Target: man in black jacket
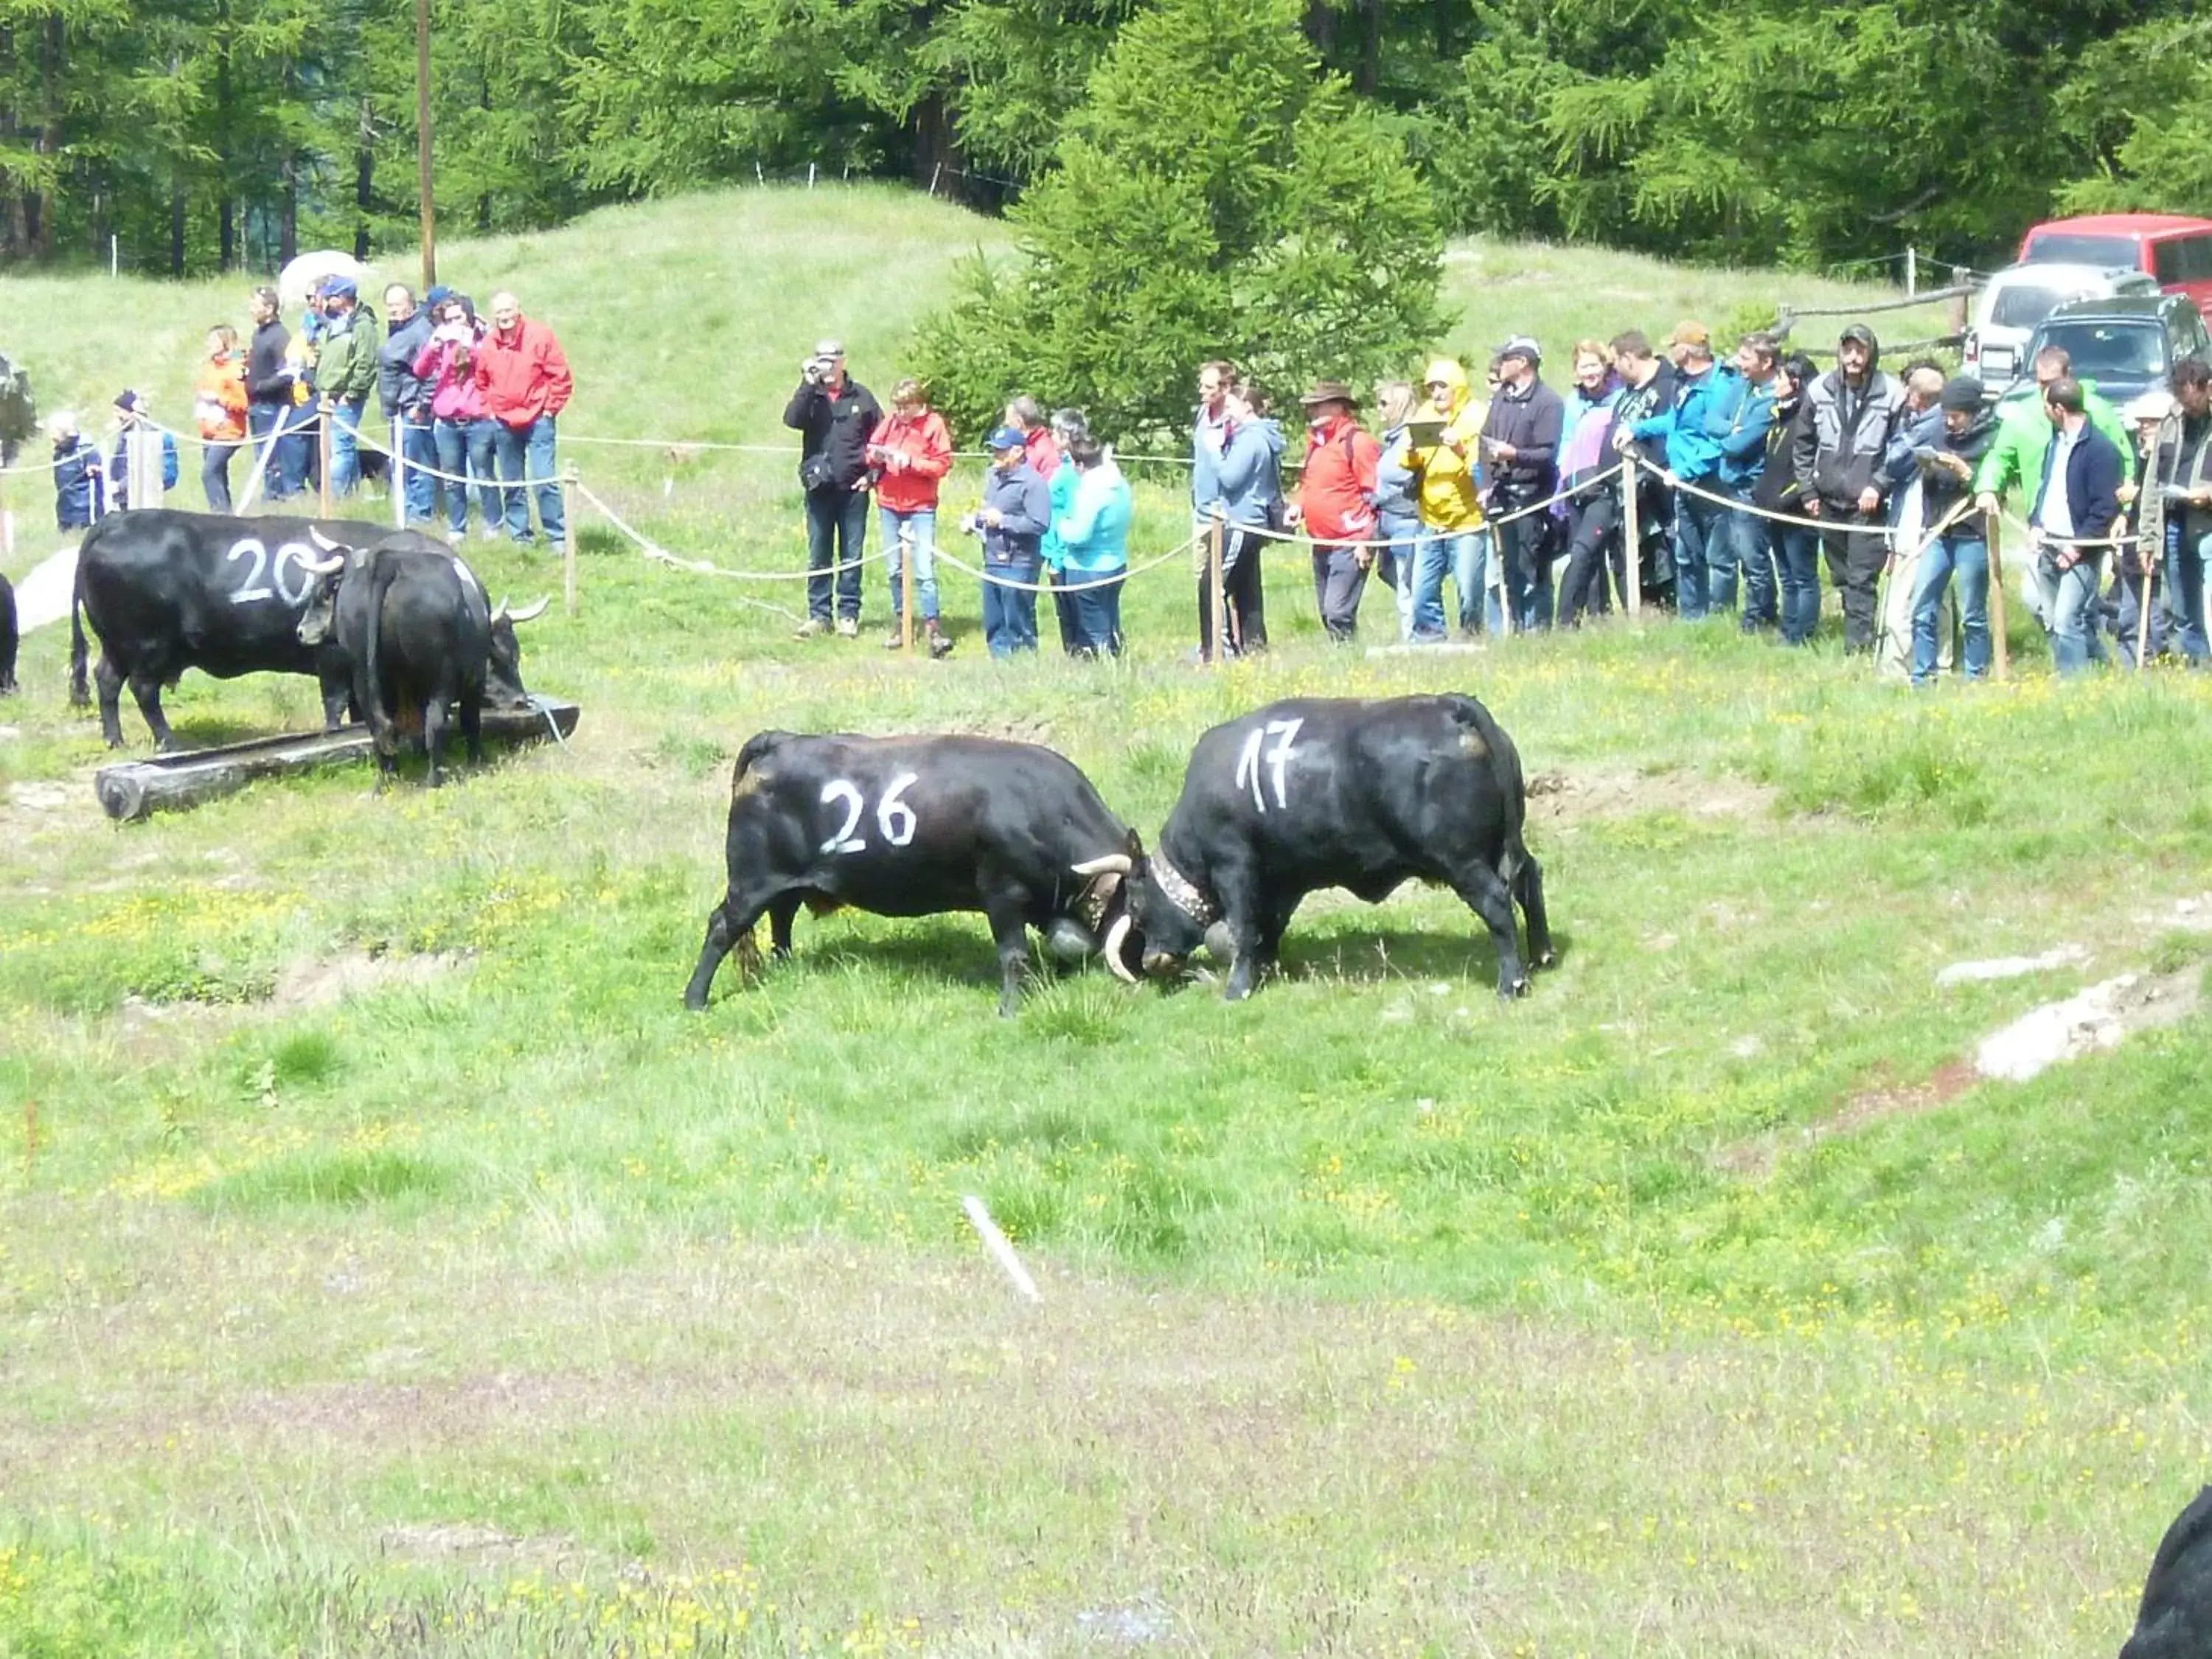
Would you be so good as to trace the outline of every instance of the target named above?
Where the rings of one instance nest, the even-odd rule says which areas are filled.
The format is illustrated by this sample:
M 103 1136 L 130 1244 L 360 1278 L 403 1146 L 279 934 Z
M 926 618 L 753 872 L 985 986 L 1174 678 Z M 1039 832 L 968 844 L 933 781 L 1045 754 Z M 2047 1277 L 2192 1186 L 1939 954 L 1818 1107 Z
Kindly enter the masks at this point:
M 1667 467 L 1664 436 L 1632 441 L 1631 447 L 1650 466 L 1635 468 L 1639 546 L 1626 552 L 1636 568 L 1630 577 L 1641 584 L 1641 592 L 1654 601 L 1672 586 L 1674 561 L 1662 538 L 1674 521 L 1674 496 L 1662 476 Z M 1614 410 L 1615 432 L 1628 431 L 1674 405 L 1678 375 L 1673 364 L 1656 352 L 1647 337 L 1639 331 L 1627 331 L 1609 343 L 1624 386 Z M 1657 544 L 1658 557 L 1647 556 L 1647 550 Z M 1610 452 L 1615 441 L 1610 434 L 1606 442 Z
M 264 286 L 253 289 L 249 306 L 255 327 L 248 349 L 244 380 L 249 404 L 249 432 L 258 451 L 274 450 L 259 459 L 265 496 L 275 501 L 298 493 L 305 487 L 305 440 L 285 432 L 295 406 L 294 375 L 287 357 L 291 338 L 280 317 L 281 302 L 276 289 Z
M 2043 404 L 2055 433 L 2044 458 L 2041 483 L 2028 524 L 2037 552 L 2035 573 L 2045 597 L 2054 665 L 2062 675 L 2077 674 L 2105 655 L 2096 627 L 2102 553 L 2121 512 L 2117 490 L 2126 477 L 2126 465 L 2112 441 L 2087 420 L 2081 384 L 2069 373 L 2045 389 Z
M 1534 338 L 1518 335 L 1506 343 L 1499 354 L 1499 387 L 1480 432 L 1480 447 L 1488 479 L 1485 511 L 1491 521 L 1517 512 L 1522 515 L 1496 527 L 1516 628 L 1549 629 L 1552 622 L 1551 530 L 1554 521 L 1547 510 L 1527 511 L 1557 492 L 1559 449 L 1565 416 L 1562 398 L 1540 380 L 1540 350 Z
M 805 489 L 809 544 L 808 618 L 798 630 L 801 638 L 831 631 L 834 552 L 835 629 L 842 638 L 858 637 L 861 607 L 860 562 L 864 556 L 870 501 L 867 446 L 884 414 L 873 394 L 846 374 L 842 344 L 825 338 L 802 363 L 802 380 L 784 410 L 784 423 L 803 437 L 799 476 Z
M 411 288 L 395 282 L 384 291 L 387 333 L 378 349 L 379 399 L 388 426 L 396 426 L 395 438 L 404 463 L 406 518 L 410 526 L 429 526 L 434 520 L 438 483 L 433 472 L 437 465 L 431 405 L 434 387 L 414 372 L 415 362 L 428 343 L 432 321 L 428 307 L 418 307 Z
M 1984 405 L 1983 384 L 1970 375 L 1947 380 L 1939 394 L 1940 428 L 1912 456 L 1920 482 L 1922 520 L 1929 529 L 1951 522 L 1927 541 L 1912 577 L 1911 679 L 1914 685 L 1931 684 L 1938 672 L 1938 619 L 1944 594 L 1955 571 L 1959 586 L 1959 611 L 1964 635 L 1963 669 L 1968 680 L 1982 679 L 1987 672 L 1992 646 L 1986 613 L 1990 576 L 1985 520 L 1969 503 L 1975 474 L 1995 440 L 1998 422 L 1994 405 Z M 1899 580 L 1905 575 L 1905 550 L 1899 549 Z

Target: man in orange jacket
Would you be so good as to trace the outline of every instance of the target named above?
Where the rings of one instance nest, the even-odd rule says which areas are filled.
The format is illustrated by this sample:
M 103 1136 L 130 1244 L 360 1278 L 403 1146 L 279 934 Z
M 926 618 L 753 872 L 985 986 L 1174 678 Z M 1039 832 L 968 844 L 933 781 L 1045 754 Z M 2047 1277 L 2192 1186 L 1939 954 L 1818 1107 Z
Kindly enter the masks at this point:
M 1377 441 L 1358 425 L 1354 395 L 1342 381 L 1322 380 L 1301 399 L 1308 421 L 1309 441 L 1295 514 L 1312 542 L 1312 563 L 1317 605 L 1329 639 L 1341 643 L 1354 638 L 1358 611 L 1368 572 L 1374 562 L 1377 520 L 1374 503 L 1381 451 Z
M 490 310 L 492 326 L 475 350 L 475 377 L 494 427 L 494 447 L 504 505 L 504 523 L 510 539 L 526 547 L 532 544 L 529 513 L 520 481 L 534 480 L 540 522 L 549 547 L 558 547 L 565 537 L 561 495 L 556 477 L 556 421 L 573 394 L 573 379 L 562 350 L 550 327 L 523 316 L 515 295 L 503 291 L 493 295 Z

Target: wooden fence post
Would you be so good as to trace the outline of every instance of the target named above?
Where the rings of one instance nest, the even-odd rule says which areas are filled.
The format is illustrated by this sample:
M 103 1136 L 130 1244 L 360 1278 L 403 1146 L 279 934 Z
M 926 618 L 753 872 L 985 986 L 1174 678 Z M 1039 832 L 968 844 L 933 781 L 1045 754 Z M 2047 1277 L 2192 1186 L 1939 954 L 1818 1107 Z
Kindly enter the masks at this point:
M 577 617 L 580 605 L 576 522 L 573 504 L 579 477 L 576 464 L 572 461 L 564 467 L 560 483 L 564 532 L 562 550 L 565 615 L 572 619 Z
M 1208 599 L 1212 611 L 1212 631 L 1206 661 L 1217 665 L 1225 660 L 1227 635 L 1224 570 L 1225 516 L 1217 510 L 1212 519 L 1206 535 L 1206 571 Z
M 407 464 L 405 457 L 404 418 L 395 414 L 392 418 L 390 427 L 390 489 L 395 529 L 404 531 L 408 523 L 405 500 L 407 480 Z
M 897 538 L 901 556 L 901 574 L 900 641 L 902 649 L 910 653 L 915 641 L 916 594 L 916 579 L 915 568 L 915 545 L 910 526 L 901 524 Z
M 1991 512 L 1984 523 L 1989 568 L 1989 623 L 1991 634 L 1994 679 L 2003 684 L 2008 678 L 2008 647 L 2006 632 L 2005 593 L 2000 543 L 2001 522 L 1999 514 Z
M 319 403 L 318 450 L 319 464 L 319 504 L 321 515 L 326 519 L 334 516 L 334 495 L 332 472 L 333 441 L 332 430 L 334 404 L 327 398 Z
M 1632 448 L 1623 454 L 1621 532 L 1623 543 L 1623 600 L 1626 614 L 1632 622 L 1640 620 L 1640 573 L 1641 537 L 1638 470 Z

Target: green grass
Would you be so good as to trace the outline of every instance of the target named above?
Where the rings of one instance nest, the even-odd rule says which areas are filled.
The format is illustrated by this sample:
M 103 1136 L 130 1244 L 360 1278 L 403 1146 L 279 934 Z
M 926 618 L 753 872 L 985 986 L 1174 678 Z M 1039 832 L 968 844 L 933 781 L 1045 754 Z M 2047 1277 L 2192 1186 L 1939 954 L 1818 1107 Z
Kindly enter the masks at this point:
M 2205 1462 L 2207 1022 L 2201 1013 L 2019 1086 L 1967 1084 L 1957 1060 L 2033 1003 L 2131 968 L 2188 976 L 2207 951 L 2174 901 L 2205 891 L 2212 689 L 2175 673 L 2060 686 L 2017 629 L 2017 682 L 1908 698 L 1840 659 L 1662 623 L 1413 659 L 1328 651 L 1291 551 L 1268 567 L 1273 656 L 1217 674 L 1188 667 L 1186 566 L 1133 583 L 1124 665 L 988 664 L 964 578 L 945 584 L 961 651 L 939 665 L 789 635 L 750 590 L 665 570 L 595 536 L 574 621 L 554 611 L 526 633 L 526 677 L 586 710 L 573 744 L 506 757 L 436 796 L 338 771 L 118 829 L 92 803 L 98 728 L 62 705 L 64 632 L 32 635 L 0 763 L 0 1653 L 525 1654 L 599 1651 L 1079 1653 L 1149 1632 L 1202 1653 L 2084 1655 L 2118 1647 L 2153 1546 Z M 1203 987 L 1129 993 L 1097 973 L 1037 984 L 1017 1021 L 994 1019 L 996 964 L 978 920 L 802 919 L 796 961 L 688 1016 L 678 1000 L 720 884 L 728 758 L 755 729 L 970 730 L 1036 738 L 1066 751 L 1149 836 L 1206 725 L 1274 696 L 1449 688 L 1480 694 L 1561 793 L 1533 806 L 1564 960 L 1522 1005 L 1498 1006 L 1488 944 L 1446 895 L 1311 902 L 1285 941 L 1286 976 L 1235 1008 Z M 985 226 L 911 197 L 761 191 L 627 210 L 559 234 L 446 251 L 465 284 L 509 283 L 561 326 L 582 370 L 574 431 L 772 438 L 788 359 L 833 329 L 880 389 L 907 324 Z M 796 486 L 783 459 L 578 449 L 586 475 L 671 549 L 746 569 L 796 566 Z M 1550 250 L 1474 250 L 1455 276 L 1516 261 L 1546 340 L 1726 311 L 1773 282 Z M 112 372 L 113 317 L 189 342 L 216 292 L 0 283 L 60 363 Z M 186 742 L 310 721 L 306 682 L 187 678 L 170 702 Z M 2033 979 L 1934 990 L 1941 965 L 2073 941 L 2091 961 Z M 1044 1284 L 1042 1307 L 1014 1304 L 960 1215 L 981 1194 Z M 494 589 L 534 594 L 544 562 L 471 544 Z M 1182 514 L 1164 488 L 1142 499 L 1139 544 L 1171 547 Z

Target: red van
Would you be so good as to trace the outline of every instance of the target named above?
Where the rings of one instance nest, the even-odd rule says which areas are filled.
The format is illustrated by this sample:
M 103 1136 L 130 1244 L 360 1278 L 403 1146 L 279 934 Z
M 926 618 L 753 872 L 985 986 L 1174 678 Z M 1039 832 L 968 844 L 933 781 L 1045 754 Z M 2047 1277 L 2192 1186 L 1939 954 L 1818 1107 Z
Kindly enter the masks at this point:
M 2032 227 L 2022 240 L 2019 258 L 2022 263 L 2063 261 L 2107 267 L 2124 267 L 2149 273 L 2166 292 L 2186 294 L 2202 312 L 2212 316 L 2212 219 L 2146 213 L 2087 216 L 2047 222 Z

